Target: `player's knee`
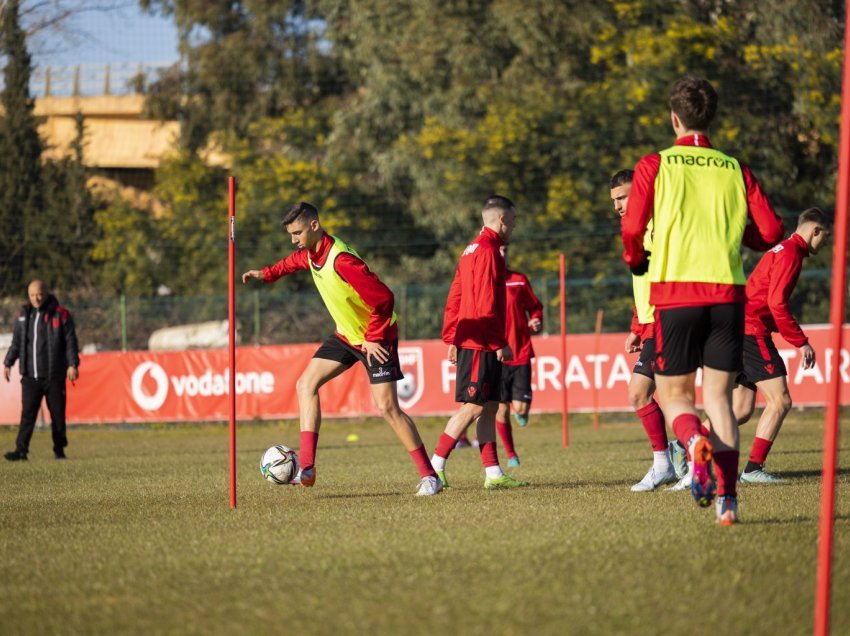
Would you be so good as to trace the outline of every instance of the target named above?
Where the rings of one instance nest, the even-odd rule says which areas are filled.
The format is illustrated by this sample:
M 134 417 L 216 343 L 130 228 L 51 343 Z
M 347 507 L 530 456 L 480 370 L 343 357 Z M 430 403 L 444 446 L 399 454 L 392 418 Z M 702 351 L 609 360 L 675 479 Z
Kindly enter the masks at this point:
M 310 378 L 302 374 L 297 380 L 295 386 L 297 395 L 300 397 L 308 397 L 313 395 L 318 390 L 314 381 Z
M 645 391 L 629 391 L 629 399 L 631 407 L 636 411 L 641 409 L 650 404 L 652 397 L 651 395 L 647 395 Z
M 790 410 L 792 405 L 791 400 L 791 395 L 788 393 L 784 393 L 768 399 L 767 404 L 773 411 L 783 416 L 787 415 Z

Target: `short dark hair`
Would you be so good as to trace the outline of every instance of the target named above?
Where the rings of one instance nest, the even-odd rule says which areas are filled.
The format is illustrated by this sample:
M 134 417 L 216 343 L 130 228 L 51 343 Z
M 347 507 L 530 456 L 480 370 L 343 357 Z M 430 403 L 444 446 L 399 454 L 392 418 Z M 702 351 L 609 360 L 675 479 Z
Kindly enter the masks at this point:
M 704 131 L 708 129 L 716 113 L 718 98 L 717 94 L 711 83 L 704 79 L 691 75 L 686 75 L 675 82 L 670 95 L 670 105 L 672 110 L 678 117 L 687 129 L 697 131 Z
M 801 212 L 798 218 L 797 228 L 801 227 L 804 224 L 813 222 L 827 229 L 830 225 L 830 221 L 826 214 L 820 208 L 812 207 Z
M 484 202 L 482 208 L 482 212 L 493 209 L 500 210 L 507 213 L 514 209 L 515 212 L 515 205 L 509 198 L 499 195 L 494 194 L 487 197 Z
M 301 201 L 293 205 L 283 216 L 281 220 L 281 226 L 285 227 L 299 219 L 311 220 L 318 219 L 319 214 L 317 208 L 311 204 L 303 201 Z
M 622 169 L 616 173 L 611 177 L 609 189 L 613 189 L 633 181 L 634 170 L 630 169 Z

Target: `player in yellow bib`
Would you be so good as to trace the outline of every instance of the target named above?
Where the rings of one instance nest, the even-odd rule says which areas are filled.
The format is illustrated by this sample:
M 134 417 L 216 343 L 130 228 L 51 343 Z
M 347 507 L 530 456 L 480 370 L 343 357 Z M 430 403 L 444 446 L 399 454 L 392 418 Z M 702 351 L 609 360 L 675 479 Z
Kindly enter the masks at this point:
M 674 146 L 642 158 L 636 166 L 626 214 L 620 219 L 625 260 L 635 275 L 648 275 L 651 283 L 650 301 L 655 307 L 655 370 L 658 400 L 679 441 L 688 448 L 693 463 L 691 491 L 700 506 L 710 506 L 716 492 L 710 464 L 715 464 L 717 478 L 716 518 L 721 525 L 734 525 L 738 520 L 736 483 L 739 454 L 738 426 L 732 408 L 732 391 L 736 375 L 741 371 L 744 327 L 745 280 L 740 252 L 742 243 L 763 252 L 782 238 L 783 226 L 751 171 L 736 159 L 713 148 L 706 135 L 717 108 L 717 93 L 707 80 L 688 75 L 676 81 L 670 94 L 671 123 L 677 139 Z M 703 403 L 713 427 L 708 438 L 702 428 L 695 406 L 695 378 L 698 367 L 703 366 Z M 654 225 L 652 254 L 647 254 L 643 242 L 650 219 Z
M 317 208 L 301 201 L 288 210 L 280 222 L 299 250 L 272 266 L 246 272 L 242 276 L 243 284 L 253 278 L 269 283 L 296 271 L 309 270 L 316 286 L 336 326 L 336 331 L 318 349 L 296 383 L 300 414 L 301 440 L 299 451 L 299 473 L 291 483 L 312 486 L 316 480 L 315 458 L 321 421 L 319 388 L 358 362 L 365 366 L 369 378 L 373 399 L 379 411 L 408 451 L 420 474 L 417 496 L 433 496 L 443 489 L 431 464 L 415 424 L 399 405 L 396 382 L 403 378 L 398 357 L 398 329 L 392 292 L 368 267 L 355 251 L 322 229 Z

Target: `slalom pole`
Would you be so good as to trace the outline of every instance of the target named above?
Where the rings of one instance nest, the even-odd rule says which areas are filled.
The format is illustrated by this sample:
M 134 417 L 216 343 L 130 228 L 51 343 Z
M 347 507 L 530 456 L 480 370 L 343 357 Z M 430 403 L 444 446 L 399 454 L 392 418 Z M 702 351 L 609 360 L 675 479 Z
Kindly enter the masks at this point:
M 563 439 L 563 447 L 567 448 L 569 444 L 568 417 L 568 398 L 566 382 L 567 360 L 566 331 L 566 255 L 562 252 L 560 255 L 560 326 L 561 350 L 562 382 L 561 392 L 562 396 L 562 417 Z
M 230 409 L 229 426 L 229 464 L 230 486 L 230 507 L 235 509 L 237 504 L 236 465 L 236 363 L 235 336 L 235 249 L 236 180 L 234 176 L 228 176 L 229 227 L 228 248 L 228 300 L 229 380 L 229 405 Z
M 594 354 L 598 357 L 600 349 L 600 342 L 603 320 L 604 310 L 600 308 L 597 312 L 595 327 L 594 348 Z M 596 382 L 596 378 L 594 378 L 593 387 L 593 428 L 596 429 L 600 428 L 599 401 L 599 388 Z
M 839 427 L 840 393 L 839 375 L 846 296 L 847 234 L 848 203 L 850 199 L 850 185 L 848 181 L 850 169 L 850 0 L 845 1 L 845 34 L 837 184 L 833 247 L 833 270 L 830 309 L 831 334 L 830 338 L 833 360 L 829 373 L 829 378 L 824 431 L 821 506 L 818 550 L 814 626 L 814 636 L 827 636 L 829 632 L 832 552 L 834 526 L 835 492 Z

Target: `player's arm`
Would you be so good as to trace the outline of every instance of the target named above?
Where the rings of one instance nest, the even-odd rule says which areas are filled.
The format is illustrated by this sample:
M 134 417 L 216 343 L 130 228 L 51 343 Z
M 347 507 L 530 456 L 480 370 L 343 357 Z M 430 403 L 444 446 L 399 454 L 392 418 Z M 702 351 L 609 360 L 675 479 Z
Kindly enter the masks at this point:
M 633 314 L 630 326 L 630 330 L 625 342 L 625 351 L 628 353 L 634 353 L 641 350 L 641 341 L 642 327 L 639 321 L 636 306 L 633 306 Z
M 246 283 L 252 278 L 261 280 L 267 283 L 273 282 L 287 275 L 300 270 L 305 270 L 309 268 L 306 250 L 298 250 L 273 265 L 265 267 L 260 270 L 250 270 L 242 274 L 242 282 Z
M 25 333 L 26 320 L 21 320 L 25 315 L 24 311 L 19 311 L 15 321 L 15 325 L 13 330 L 12 341 L 4 359 L 4 375 L 6 380 L 10 382 L 11 368 L 18 359 L 20 354 L 22 344 Z
M 458 265 L 448 293 L 444 314 L 444 319 L 442 333 L 442 339 L 444 343 L 450 346 L 449 357 L 451 361 L 451 347 L 453 347 L 457 326 L 460 309 L 461 297 L 461 282 L 460 265 Z
M 742 164 L 741 166 L 745 185 L 748 208 L 748 221 L 742 241 L 749 248 L 758 251 L 765 251 L 778 243 L 783 238 L 784 226 L 782 219 L 776 213 L 768 198 L 748 166 Z
M 645 273 L 648 265 L 648 257 L 643 244 L 646 230 L 654 210 L 654 184 L 660 164 L 660 155 L 652 154 L 642 158 L 636 166 L 626 212 L 621 219 L 621 234 L 624 247 L 624 259 L 634 274 L 639 275 Z
M 768 288 L 767 303 L 781 336 L 793 346 L 800 348 L 808 344 L 808 339 L 792 314 L 789 307 L 790 296 L 798 280 L 802 267 L 802 259 L 793 254 L 792 250 L 787 249 L 780 251 L 770 271 L 770 278 Z
M 543 305 L 534 292 L 530 282 L 525 276 L 526 283 L 525 288 L 525 309 L 529 317 L 528 325 L 532 333 L 538 333 L 542 330 L 543 322 Z

